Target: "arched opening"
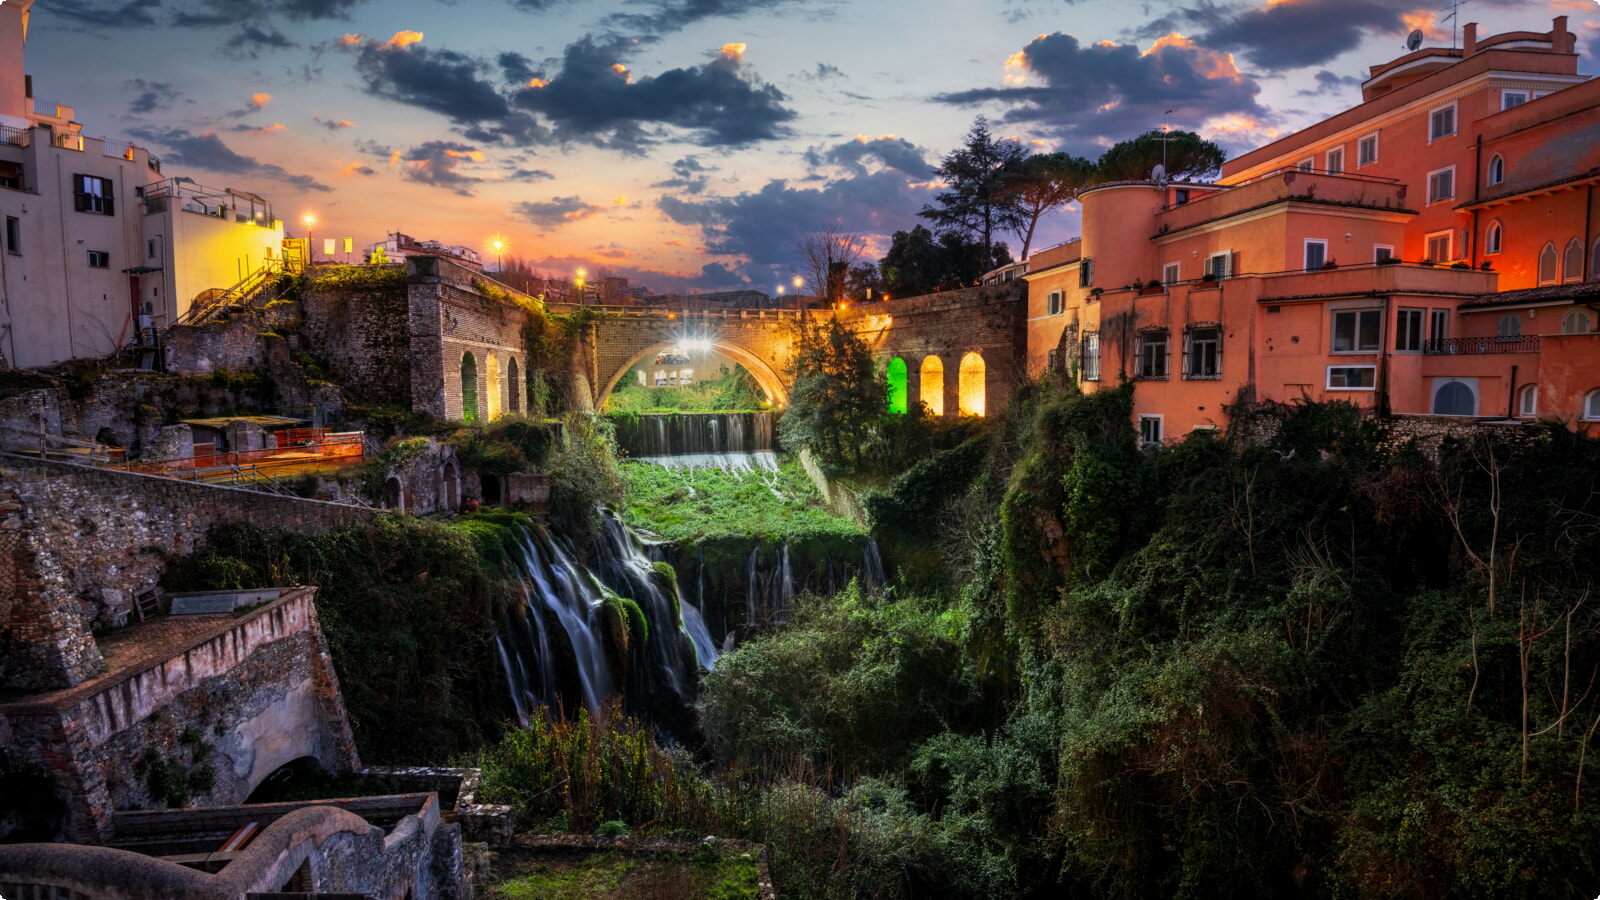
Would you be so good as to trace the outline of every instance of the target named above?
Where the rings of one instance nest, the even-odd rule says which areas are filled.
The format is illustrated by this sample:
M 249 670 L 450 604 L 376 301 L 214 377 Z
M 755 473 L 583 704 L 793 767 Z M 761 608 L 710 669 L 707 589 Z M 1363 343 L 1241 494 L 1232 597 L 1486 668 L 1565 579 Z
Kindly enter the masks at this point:
M 1586 334 L 1593 331 L 1593 318 L 1588 310 L 1576 309 L 1567 313 L 1563 318 L 1562 329 L 1562 334 Z
M 481 475 L 482 502 L 486 505 L 499 505 L 502 501 L 502 490 L 500 477 L 492 475 Z
M 1519 415 L 1523 417 L 1534 417 L 1537 413 L 1537 406 L 1538 386 L 1534 384 L 1529 384 L 1520 389 L 1519 400 Z
M 1497 254 L 1502 252 L 1503 240 L 1503 226 L 1498 222 L 1494 222 L 1488 228 L 1485 241 L 1485 254 Z
M 1520 337 L 1522 332 L 1521 317 L 1516 314 L 1508 314 L 1501 317 L 1497 325 L 1497 337 L 1504 339 L 1516 338 Z
M 1565 254 L 1563 268 L 1563 280 L 1568 283 L 1579 282 L 1583 280 L 1584 246 L 1578 238 L 1573 238 L 1569 243 Z
M 244 803 L 252 804 L 287 802 L 300 799 L 309 793 L 331 786 L 337 779 L 313 756 L 302 756 L 280 766 L 267 775 L 254 789 Z
M 1546 244 L 1540 253 L 1538 262 L 1537 279 L 1540 285 L 1556 284 L 1558 277 L 1557 267 L 1558 263 L 1558 252 L 1553 242 Z
M 486 379 L 485 388 L 486 410 L 485 420 L 491 423 L 502 416 L 502 382 L 500 365 L 496 356 L 491 353 L 487 355 L 485 370 Z
M 398 477 L 392 476 L 386 480 L 384 495 L 384 507 L 389 509 L 404 510 L 404 487 Z
M 944 374 L 942 360 L 937 356 L 931 355 L 922 360 L 920 375 L 920 400 L 927 408 L 930 414 L 937 416 L 944 416 Z
M 1600 420 L 1600 390 L 1592 390 L 1585 397 L 1582 409 L 1581 418 L 1590 421 Z
M 521 412 L 521 384 L 518 361 L 513 356 L 508 363 L 507 383 L 509 399 L 508 406 L 510 413 L 517 414 Z
M 968 352 L 962 357 L 958 372 L 958 393 L 959 415 L 981 417 L 985 415 L 985 364 L 981 355 L 976 352 Z
M 471 352 L 463 353 L 460 369 L 460 376 L 462 411 L 462 421 L 467 422 L 475 422 L 478 418 L 477 377 L 475 358 Z
M 1456 416 L 1472 416 L 1476 414 L 1476 396 L 1471 387 L 1461 381 L 1450 381 L 1439 386 L 1434 393 L 1433 413 L 1437 415 Z
M 892 414 L 904 414 L 908 412 L 908 371 L 905 359 L 896 357 L 890 360 L 887 368 L 886 379 L 888 387 L 888 412 Z
M 713 340 L 708 341 L 711 350 L 729 358 L 743 367 L 756 382 L 768 403 L 775 409 L 780 409 L 788 403 L 787 386 L 768 360 L 739 345 Z M 668 349 L 679 346 L 681 342 L 664 340 L 637 352 L 611 375 L 597 398 L 595 405 L 597 409 L 604 409 L 612 394 L 626 377 L 642 366 L 646 368 L 651 387 L 657 368 L 665 372 L 668 364 L 657 366 L 653 362 Z M 580 395 L 587 392 L 587 381 L 580 374 L 576 380 L 580 383 L 577 391 Z
M 1488 168 L 1488 184 L 1492 186 L 1501 184 L 1504 180 L 1505 168 L 1504 158 L 1497 154 L 1491 158 Z
M 459 480 L 457 471 L 453 463 L 447 463 L 441 473 L 439 488 L 439 504 L 441 509 L 450 510 L 456 509 L 459 504 Z

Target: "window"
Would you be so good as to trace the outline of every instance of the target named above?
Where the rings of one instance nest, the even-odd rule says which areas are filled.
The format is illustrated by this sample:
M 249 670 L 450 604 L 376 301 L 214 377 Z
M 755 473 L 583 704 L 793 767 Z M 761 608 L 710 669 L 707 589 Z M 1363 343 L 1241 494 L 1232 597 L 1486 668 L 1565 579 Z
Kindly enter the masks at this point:
M 1063 291 L 1052 291 L 1048 293 L 1047 302 L 1047 314 L 1052 316 L 1062 314 L 1064 311 Z
M 1534 417 L 1537 412 L 1537 400 L 1538 392 L 1537 385 L 1530 385 L 1521 388 L 1519 396 L 1519 415 L 1525 417 Z
M 1366 166 L 1376 163 L 1378 159 L 1379 141 L 1379 135 L 1375 133 L 1361 137 L 1358 143 L 1358 166 Z
M 1503 229 L 1500 223 L 1494 222 L 1488 227 L 1485 238 L 1485 253 L 1490 255 L 1502 253 L 1503 241 Z
M 109 268 L 110 262 L 109 253 L 104 251 L 92 251 L 87 251 L 88 262 L 88 266 L 94 268 Z
M 1081 375 L 1083 381 L 1099 381 L 1101 376 L 1101 357 L 1099 337 L 1097 332 L 1088 332 L 1083 336 L 1081 355 Z
M 1164 266 L 1163 271 L 1162 283 L 1168 285 L 1177 283 L 1180 279 L 1180 263 L 1171 263 Z
M 1229 277 L 1232 273 L 1231 258 L 1232 260 L 1232 251 L 1224 251 L 1210 255 L 1205 261 L 1204 274 L 1211 275 L 1220 280 Z
M 1318 270 L 1328 261 L 1327 256 L 1328 241 L 1324 240 L 1315 240 L 1309 239 L 1304 242 L 1304 269 L 1309 272 Z
M 1375 366 L 1370 365 L 1362 366 L 1333 366 L 1328 368 L 1327 388 L 1331 390 L 1371 390 L 1375 388 Z
M 1492 186 L 1502 184 L 1504 180 L 1504 173 L 1505 167 L 1503 157 L 1496 155 L 1489 161 L 1488 172 L 1488 184 Z
M 74 178 L 74 198 L 76 211 L 105 215 L 114 215 L 114 205 L 113 186 L 110 180 L 93 176 L 77 174 Z
M 21 255 L 20 222 L 16 217 L 6 217 L 5 226 L 5 236 L 7 253 Z
M 1144 446 L 1160 446 L 1162 442 L 1162 415 L 1141 415 L 1139 421 L 1140 440 Z
M 1562 334 L 1586 334 L 1593 331 L 1591 314 L 1586 310 L 1578 309 L 1568 312 L 1563 319 L 1562 328 Z
M 1221 347 L 1220 326 L 1191 326 L 1186 335 L 1184 378 L 1189 379 L 1216 379 L 1220 377 L 1220 351 Z
M 1386 259 L 1394 259 L 1394 247 L 1391 245 L 1374 245 L 1374 262 L 1380 262 Z
M 1438 263 L 1447 262 L 1453 258 L 1451 252 L 1452 232 L 1447 231 L 1431 234 L 1426 237 L 1426 261 Z
M 1431 341 L 1443 343 L 1448 337 L 1449 309 L 1433 309 L 1431 313 L 1430 336 Z
M 154 259 L 156 256 L 156 242 L 153 238 L 147 240 L 147 259 Z
M 1428 177 L 1428 203 L 1434 203 L 1454 199 L 1454 166 L 1430 173 Z
M 1524 90 L 1503 90 L 1501 98 L 1501 110 L 1510 109 L 1528 102 L 1530 98 L 1528 91 Z
M 1090 287 L 1093 283 L 1093 258 L 1085 258 L 1081 260 L 1079 268 L 1079 287 Z
M 1336 311 L 1333 314 L 1333 335 L 1331 353 L 1363 353 L 1378 352 L 1380 345 L 1382 310 L 1378 309 Z
M 1136 350 L 1137 377 L 1149 379 L 1166 379 L 1168 375 L 1168 351 L 1169 333 L 1163 330 L 1140 333 Z
M 1401 352 L 1418 352 L 1422 351 L 1423 335 L 1423 310 L 1419 308 L 1403 308 L 1398 311 L 1396 325 L 1395 350 Z
M 1314 158 L 1306 158 L 1297 163 L 1296 167 L 1301 172 L 1309 173 L 1315 171 L 1315 162 Z
M 1564 259 L 1563 268 L 1564 282 L 1569 283 L 1583 281 L 1584 249 L 1582 242 L 1578 238 L 1574 238 L 1569 242 Z
M 1474 384 L 1468 381 L 1450 379 L 1436 385 L 1433 401 L 1432 411 L 1434 415 L 1457 416 L 1474 416 L 1477 412 L 1477 398 Z
M 1558 253 L 1553 242 L 1546 244 L 1539 256 L 1537 275 L 1538 285 L 1548 285 L 1557 283 L 1558 277 L 1557 273 Z
M 1341 174 L 1344 170 L 1344 151 L 1342 147 L 1328 151 L 1326 155 L 1326 171 L 1331 174 Z
M 1435 110 L 1430 114 L 1430 142 L 1456 134 L 1456 106 L 1452 104 Z
M 19 163 L 0 160 L 0 187 L 16 190 L 23 190 L 23 166 Z
M 1592 391 L 1585 397 L 1582 410 L 1581 418 L 1585 420 L 1600 420 L 1600 390 Z
M 1513 313 L 1502 316 L 1497 324 L 1496 337 L 1503 339 L 1510 339 L 1519 338 L 1522 332 L 1521 319 L 1519 315 Z

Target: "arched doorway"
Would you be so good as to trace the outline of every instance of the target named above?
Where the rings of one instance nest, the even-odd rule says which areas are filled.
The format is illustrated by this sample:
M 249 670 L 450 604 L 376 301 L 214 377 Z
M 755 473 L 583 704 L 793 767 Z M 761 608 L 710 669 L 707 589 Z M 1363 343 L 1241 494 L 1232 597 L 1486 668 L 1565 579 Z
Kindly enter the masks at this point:
M 508 369 L 507 382 L 509 398 L 508 406 L 510 414 L 518 414 L 521 410 L 521 384 L 518 361 L 513 356 L 508 363 Z
M 931 415 L 940 416 L 944 415 L 944 374 L 942 361 L 937 355 L 931 355 L 924 358 L 921 365 L 921 382 L 920 399 Z
M 476 362 L 472 353 L 467 352 L 462 355 L 460 374 L 462 413 L 462 421 L 467 422 L 475 422 L 478 418 L 477 377 Z
M 389 509 L 404 510 L 404 497 L 405 491 L 399 478 L 391 475 L 385 484 L 384 499 L 384 507 Z
M 986 388 L 985 380 L 986 374 L 985 364 L 981 355 L 976 352 L 968 352 L 962 357 L 958 374 L 959 416 L 985 416 Z
M 1450 381 L 1439 386 L 1434 396 L 1433 413 L 1437 415 L 1456 416 L 1472 416 L 1476 414 L 1476 397 L 1471 385 L 1458 381 Z
M 481 484 L 482 502 L 486 505 L 499 505 L 502 501 L 502 489 L 500 477 L 493 475 L 481 475 Z
M 459 480 L 456 468 L 452 463 L 447 463 L 442 470 L 439 487 L 439 504 L 441 509 L 454 510 L 459 506 Z
M 908 370 L 904 358 L 896 357 L 889 361 L 886 376 L 888 391 L 888 412 L 892 414 L 904 414 L 908 412 Z
M 502 382 L 500 365 L 496 356 L 492 353 L 487 355 L 485 370 L 486 380 L 485 388 L 486 398 L 485 420 L 490 423 L 500 418 L 502 414 Z

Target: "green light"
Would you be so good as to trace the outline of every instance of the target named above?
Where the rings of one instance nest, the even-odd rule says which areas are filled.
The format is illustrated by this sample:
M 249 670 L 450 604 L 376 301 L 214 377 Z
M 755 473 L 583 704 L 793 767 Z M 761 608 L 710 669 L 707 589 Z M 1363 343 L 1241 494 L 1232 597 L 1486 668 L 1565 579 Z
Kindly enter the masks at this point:
M 907 363 L 901 358 L 897 357 L 890 360 L 887 371 L 888 399 L 888 411 L 892 414 L 904 414 L 908 412 L 908 384 Z

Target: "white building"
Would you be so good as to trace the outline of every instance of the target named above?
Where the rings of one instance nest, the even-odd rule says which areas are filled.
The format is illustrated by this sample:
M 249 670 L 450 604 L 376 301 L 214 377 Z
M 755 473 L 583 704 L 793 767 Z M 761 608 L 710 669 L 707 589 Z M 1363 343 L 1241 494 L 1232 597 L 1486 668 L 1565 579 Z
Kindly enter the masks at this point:
M 418 240 L 399 231 L 388 234 L 385 240 L 374 244 L 367 248 L 368 259 L 382 251 L 382 257 L 392 262 L 401 262 L 413 256 L 445 256 L 476 271 L 482 271 L 483 265 L 481 254 L 473 248 L 455 245 L 446 245 L 436 240 Z
M 131 144 L 84 136 L 71 106 L 37 109 L 24 68 L 24 53 L 31 0 L 6 0 L 0 4 L 0 216 L 5 220 L 0 252 L 0 351 L 12 366 L 31 367 L 107 355 L 138 338 L 141 321 L 160 328 L 177 322 L 199 295 L 231 287 L 281 256 L 283 228 L 263 198 L 243 191 L 206 189 L 185 178 L 163 178 L 160 159 Z

